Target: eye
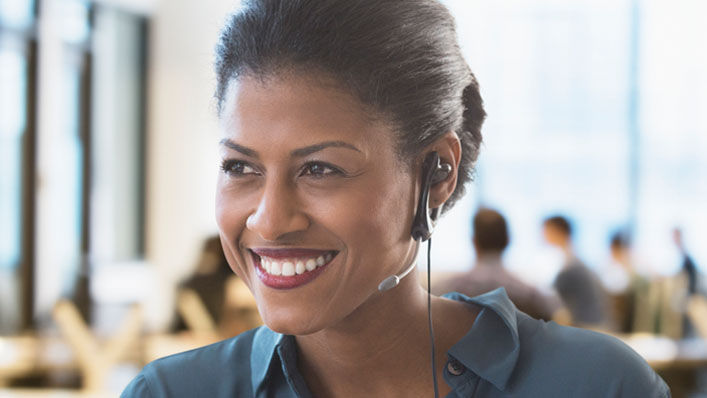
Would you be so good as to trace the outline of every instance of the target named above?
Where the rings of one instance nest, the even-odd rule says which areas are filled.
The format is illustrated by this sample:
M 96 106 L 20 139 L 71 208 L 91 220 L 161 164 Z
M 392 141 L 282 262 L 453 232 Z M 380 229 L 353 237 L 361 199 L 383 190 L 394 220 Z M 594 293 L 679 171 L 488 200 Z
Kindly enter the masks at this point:
M 222 163 L 221 168 L 224 172 L 230 176 L 235 177 L 239 177 L 251 175 L 258 175 L 259 173 L 250 165 L 246 162 L 237 160 L 224 160 Z
M 343 172 L 337 168 L 328 164 L 320 162 L 310 162 L 304 166 L 300 175 L 303 176 L 310 176 L 315 178 L 319 178 L 336 175 L 343 175 Z

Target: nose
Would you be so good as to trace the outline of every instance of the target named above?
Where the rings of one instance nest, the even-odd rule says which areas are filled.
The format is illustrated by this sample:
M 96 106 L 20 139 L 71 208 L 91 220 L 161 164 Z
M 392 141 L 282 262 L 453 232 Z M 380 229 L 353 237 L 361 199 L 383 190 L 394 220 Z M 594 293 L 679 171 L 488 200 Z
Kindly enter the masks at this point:
M 263 239 L 269 241 L 276 241 L 284 238 L 289 234 L 306 230 L 310 224 L 309 218 L 302 212 L 300 207 L 297 203 L 296 196 L 294 190 L 287 187 L 287 183 L 273 182 L 266 185 L 257 207 L 253 213 L 248 216 L 246 223 L 246 227 L 250 230 L 256 233 Z

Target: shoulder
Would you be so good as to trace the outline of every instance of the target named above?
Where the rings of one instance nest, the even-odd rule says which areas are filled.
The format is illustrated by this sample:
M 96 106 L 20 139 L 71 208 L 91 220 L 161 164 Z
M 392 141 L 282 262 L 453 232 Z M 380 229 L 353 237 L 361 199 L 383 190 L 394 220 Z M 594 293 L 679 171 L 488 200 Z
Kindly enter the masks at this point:
M 278 334 L 262 327 L 244 333 L 235 337 L 203 347 L 158 359 L 146 365 L 140 373 L 123 392 L 122 397 L 180 397 L 203 396 L 222 396 L 226 391 L 230 395 L 250 394 L 252 375 L 252 356 L 254 351 L 261 351 L 256 356 L 265 357 L 274 351 Z
M 571 264 L 564 267 L 557 275 L 555 279 L 555 285 L 563 285 L 561 284 L 570 285 L 581 284 L 586 283 L 587 280 L 590 279 L 592 274 L 590 270 L 584 266 L 580 264 Z
M 519 358 L 517 375 L 519 380 L 529 377 L 542 380 L 552 380 L 565 391 L 573 396 L 640 397 L 669 397 L 669 390 L 663 381 L 637 353 L 617 338 L 590 330 L 561 326 L 553 322 L 548 323 L 530 318 L 520 314 L 518 321 L 519 336 L 521 341 Z
M 465 286 L 465 282 L 468 278 L 468 272 L 450 272 L 452 273 L 447 273 L 441 276 L 437 280 L 432 283 L 431 289 L 433 294 L 441 296 L 442 295 L 450 292 L 459 290 L 460 286 Z
M 619 340 L 611 336 L 583 329 L 561 326 L 555 323 L 537 320 L 517 310 L 503 290 L 503 288 L 471 299 L 457 294 L 444 295 L 449 298 L 478 305 L 483 308 L 467 335 L 447 352 L 489 383 L 478 386 L 480 395 L 497 394 L 499 389 L 509 396 L 580 397 L 665 398 L 670 396 L 669 390 L 663 381 L 637 353 Z
M 155 372 L 172 372 L 184 369 L 188 369 L 192 370 L 199 369 L 203 366 L 209 367 L 229 365 L 233 363 L 235 358 L 237 363 L 242 358 L 248 359 L 252 346 L 254 335 L 260 329 L 253 329 L 232 338 L 202 347 L 158 359 L 147 365 L 145 369 Z

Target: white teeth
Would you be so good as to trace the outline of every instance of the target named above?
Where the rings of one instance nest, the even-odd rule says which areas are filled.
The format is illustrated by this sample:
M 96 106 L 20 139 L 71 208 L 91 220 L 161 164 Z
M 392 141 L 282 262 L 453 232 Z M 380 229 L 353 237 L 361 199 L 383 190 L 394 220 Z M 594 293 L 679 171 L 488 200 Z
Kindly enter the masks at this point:
M 282 261 L 277 261 L 273 259 L 265 257 L 261 257 L 261 267 L 269 274 L 277 276 L 283 275 L 287 277 L 296 275 L 300 275 L 306 272 L 315 270 L 317 267 L 321 267 L 330 262 L 334 256 L 332 253 L 326 253 L 315 258 L 303 259 L 290 259 Z
M 295 267 L 293 263 L 291 262 L 284 262 L 282 266 L 282 275 L 285 276 L 291 276 L 295 275 Z
M 304 273 L 305 271 L 305 266 L 303 262 L 298 260 L 295 266 L 295 273 L 299 275 Z

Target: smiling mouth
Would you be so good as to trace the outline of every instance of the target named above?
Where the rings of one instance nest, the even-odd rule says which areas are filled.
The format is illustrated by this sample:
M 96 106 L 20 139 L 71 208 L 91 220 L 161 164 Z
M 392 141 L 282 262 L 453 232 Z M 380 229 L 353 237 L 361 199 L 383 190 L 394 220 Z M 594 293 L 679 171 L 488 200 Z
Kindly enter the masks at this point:
M 306 249 L 250 249 L 258 277 L 268 286 L 280 289 L 294 288 L 309 282 L 321 274 L 337 255 L 339 251 L 333 251 Z

